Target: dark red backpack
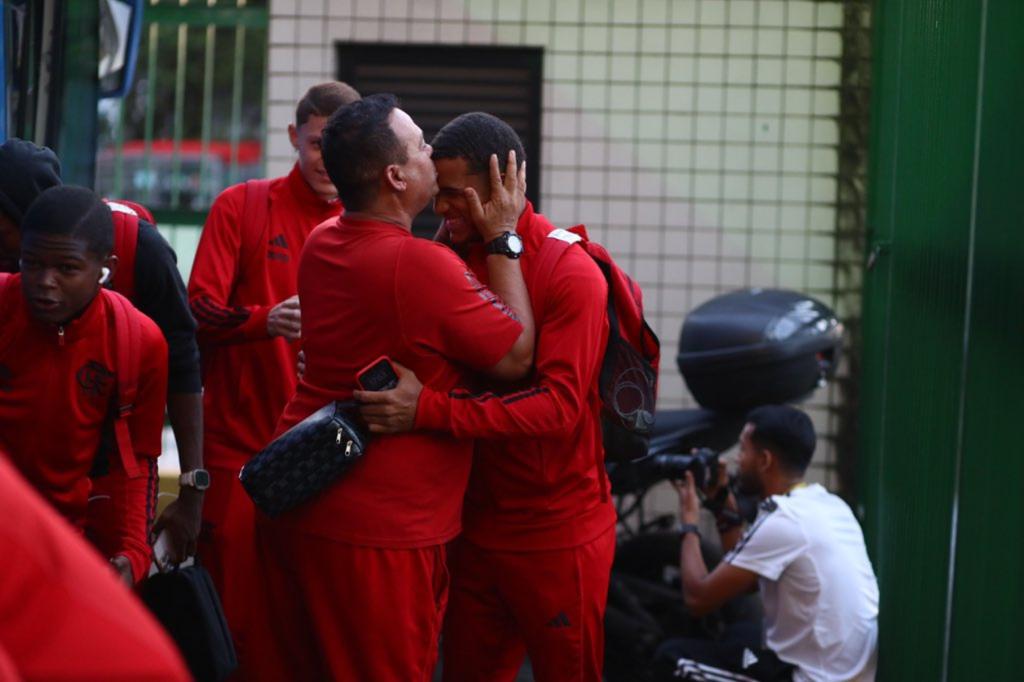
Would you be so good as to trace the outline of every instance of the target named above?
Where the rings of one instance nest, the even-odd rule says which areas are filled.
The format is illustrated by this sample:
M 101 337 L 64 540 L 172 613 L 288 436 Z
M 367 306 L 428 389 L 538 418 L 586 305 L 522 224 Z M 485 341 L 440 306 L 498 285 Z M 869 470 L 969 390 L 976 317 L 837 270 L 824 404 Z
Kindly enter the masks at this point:
M 155 226 L 155 221 L 151 212 L 140 204 L 126 200 L 103 199 L 112 213 L 114 229 L 114 253 L 118 258 L 118 270 L 111 284 L 112 288 L 130 300 L 134 300 L 135 290 L 135 265 L 140 218 Z
M 590 240 L 583 224 L 566 230 L 556 229 L 549 234 L 537 256 L 537 277 L 533 282 L 532 301 L 539 326 L 544 314 L 541 293 L 545 291 L 561 257 L 575 243 L 594 260 L 608 283 L 608 300 L 609 336 L 599 376 L 599 392 L 602 402 L 602 430 L 606 461 L 620 462 L 634 460 L 646 455 L 653 428 L 660 349 L 659 340 L 644 318 L 641 288 L 618 266 L 604 246 Z

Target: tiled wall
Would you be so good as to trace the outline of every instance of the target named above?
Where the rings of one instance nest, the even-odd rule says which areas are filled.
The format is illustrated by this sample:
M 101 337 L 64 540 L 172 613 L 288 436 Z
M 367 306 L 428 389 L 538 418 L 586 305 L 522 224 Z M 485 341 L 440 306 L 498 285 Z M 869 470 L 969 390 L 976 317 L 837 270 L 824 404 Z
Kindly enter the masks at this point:
M 297 99 L 309 85 L 334 77 L 334 41 L 525 45 L 545 47 L 542 135 L 542 209 L 557 225 L 583 223 L 644 286 L 648 315 L 664 344 L 660 407 L 693 405 L 674 361 L 684 313 L 719 293 L 743 286 L 776 286 L 798 289 L 832 303 L 835 262 L 835 219 L 842 10 L 841 2 L 779 0 L 270 0 L 268 168 L 273 175 L 286 172 L 294 159 L 285 131 Z M 828 435 L 834 434 L 838 392 L 832 388 L 819 392 L 807 407 L 823 437 L 812 476 L 834 485 L 834 451 Z

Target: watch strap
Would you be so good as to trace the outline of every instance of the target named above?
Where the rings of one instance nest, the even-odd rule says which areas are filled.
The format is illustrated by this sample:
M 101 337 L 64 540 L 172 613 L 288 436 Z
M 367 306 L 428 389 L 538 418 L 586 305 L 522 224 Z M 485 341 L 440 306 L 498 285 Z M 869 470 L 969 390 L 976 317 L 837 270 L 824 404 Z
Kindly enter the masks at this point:
M 699 527 L 695 524 L 683 523 L 679 528 L 679 534 L 681 539 L 685 537 L 687 534 L 692 533 L 699 539 L 701 538 Z

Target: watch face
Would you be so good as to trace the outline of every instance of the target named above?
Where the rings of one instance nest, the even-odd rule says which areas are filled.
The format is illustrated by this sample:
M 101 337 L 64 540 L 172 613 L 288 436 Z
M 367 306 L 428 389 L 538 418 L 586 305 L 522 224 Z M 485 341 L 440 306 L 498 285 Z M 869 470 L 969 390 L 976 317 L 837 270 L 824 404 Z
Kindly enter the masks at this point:
M 521 254 L 523 250 L 523 243 L 521 238 L 516 234 L 509 234 L 507 238 L 507 246 L 510 252 L 514 254 Z
M 210 484 L 210 476 L 208 472 L 204 470 L 197 470 L 193 471 L 195 487 L 201 489 L 208 488 Z

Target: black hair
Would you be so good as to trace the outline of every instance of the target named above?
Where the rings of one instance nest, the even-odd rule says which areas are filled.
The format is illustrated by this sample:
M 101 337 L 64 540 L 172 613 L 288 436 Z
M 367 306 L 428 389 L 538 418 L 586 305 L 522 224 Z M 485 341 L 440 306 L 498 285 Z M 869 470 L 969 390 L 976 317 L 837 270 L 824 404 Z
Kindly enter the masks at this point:
M 392 129 L 389 120 L 391 113 L 399 106 L 397 98 L 390 94 L 374 94 L 341 107 L 331 115 L 322 132 L 322 155 L 325 168 L 347 210 L 363 210 L 377 195 L 380 174 L 388 165 L 406 163 L 409 156 Z
M 84 241 L 89 252 L 101 259 L 109 256 L 113 248 L 114 235 L 113 221 L 110 209 L 93 191 L 83 187 L 66 185 L 48 188 L 30 205 L 21 223 L 22 236 L 33 234 L 67 235 Z
M 295 127 L 302 127 L 312 115 L 328 117 L 341 107 L 360 99 L 360 95 L 352 86 L 340 81 L 331 81 L 315 85 L 309 88 L 297 104 L 295 115 Z
M 500 169 L 504 170 L 510 149 L 515 151 L 517 168 L 527 159 L 521 139 L 512 127 L 502 120 L 490 114 L 482 112 L 470 112 L 457 117 L 445 125 L 435 136 L 431 142 L 433 148 L 432 159 L 437 160 L 442 159 L 461 158 L 466 160 L 469 173 L 475 174 L 488 172 L 490 155 L 497 154 Z
M 55 153 L 47 147 L 40 147 L 29 141 L 12 138 L 0 145 L 0 212 L 9 217 L 16 225 L 20 225 L 25 213 L 34 200 L 45 190 L 62 184 L 60 163 Z
M 750 439 L 758 446 L 772 451 L 779 458 L 783 468 L 793 473 L 804 474 L 811 460 L 816 446 L 816 436 L 812 422 L 804 412 L 787 405 L 765 405 L 751 410 L 746 416 L 746 422 L 754 426 Z

